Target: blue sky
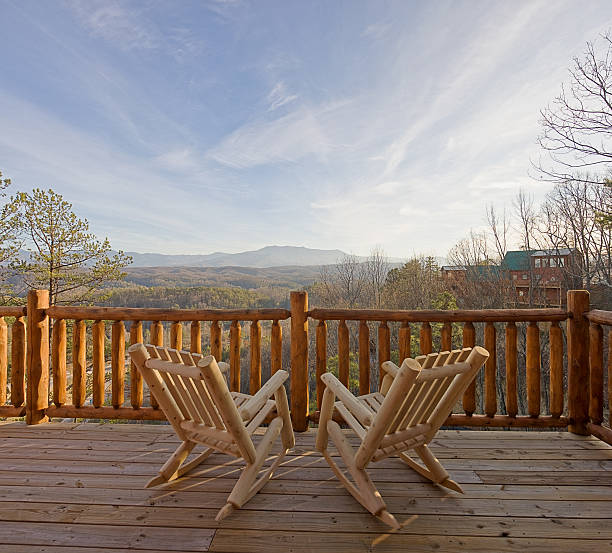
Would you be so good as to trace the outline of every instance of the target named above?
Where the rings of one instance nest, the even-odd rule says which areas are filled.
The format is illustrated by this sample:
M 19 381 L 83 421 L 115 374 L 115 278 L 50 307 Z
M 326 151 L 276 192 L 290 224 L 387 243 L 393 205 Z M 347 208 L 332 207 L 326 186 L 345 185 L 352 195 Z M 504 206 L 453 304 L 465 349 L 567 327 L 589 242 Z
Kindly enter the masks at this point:
M 538 113 L 559 91 L 573 56 L 580 55 L 586 43 L 612 27 L 611 1 L 516 1 L 392 2 L 226 1 L 0 0 L 0 169 L 13 179 L 13 191 L 47 186 L 66 196 L 99 236 L 108 236 L 116 249 L 170 253 L 236 252 L 276 244 L 341 249 L 362 255 L 378 244 L 394 258 L 420 252 L 442 255 L 471 228 L 483 226 L 485 204 L 508 205 L 521 186 L 540 199 L 549 186 L 529 177 L 530 159 L 537 157 Z

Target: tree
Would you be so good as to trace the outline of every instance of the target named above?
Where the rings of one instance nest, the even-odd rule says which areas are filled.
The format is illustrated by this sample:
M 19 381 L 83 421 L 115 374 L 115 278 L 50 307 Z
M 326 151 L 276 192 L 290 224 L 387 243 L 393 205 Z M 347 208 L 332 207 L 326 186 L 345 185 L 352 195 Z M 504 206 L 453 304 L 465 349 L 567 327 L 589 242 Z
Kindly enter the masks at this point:
M 402 267 L 392 269 L 388 274 L 385 285 L 384 294 L 385 305 L 393 309 L 431 309 L 435 301 L 445 289 L 445 285 L 441 277 L 439 267 L 433 257 L 414 257 L 406 262 Z
M 101 289 L 106 283 L 124 278 L 123 268 L 131 262 L 131 258 L 121 251 L 113 253 L 108 239 L 99 240 L 89 232 L 88 220 L 78 218 L 72 210 L 72 205 L 52 190 L 33 189 L 32 193 L 17 193 L 4 208 L 3 217 L 19 234 L 23 241 L 23 246 L 29 254 L 27 259 L 14 263 L 29 287 L 48 287 L 51 304 L 83 302 L 101 295 Z
M 5 304 L 10 303 L 14 295 L 12 283 L 9 281 L 11 274 L 9 262 L 13 260 L 19 251 L 19 243 L 16 231 L 12 223 L 10 215 L 10 209 L 2 217 L 0 221 L 0 303 Z M 5 191 L 11 183 L 11 179 L 4 177 L 0 170 L 0 198 L 6 195 Z
M 581 181 L 569 181 L 555 185 L 554 189 L 547 195 L 541 209 L 538 229 L 537 240 L 540 246 L 554 251 L 564 248 L 576 249 L 580 258 L 580 263 L 566 266 L 565 270 L 568 287 L 579 285 L 591 290 L 593 285 L 601 285 L 612 288 L 612 226 L 605 224 L 600 215 L 612 202 L 612 188 Z
M 599 184 L 603 182 L 602 174 L 609 176 L 612 165 L 612 36 L 609 32 L 602 37 L 603 47 L 599 50 L 594 42 L 588 42 L 583 58 L 574 57 L 569 83 L 562 86 L 561 92 L 548 107 L 541 111 L 541 133 L 537 140 L 546 155 L 546 161 L 541 160 L 535 165 L 542 176 L 557 183 L 579 180 L 584 183 Z M 580 178 L 575 174 L 579 171 L 584 171 Z

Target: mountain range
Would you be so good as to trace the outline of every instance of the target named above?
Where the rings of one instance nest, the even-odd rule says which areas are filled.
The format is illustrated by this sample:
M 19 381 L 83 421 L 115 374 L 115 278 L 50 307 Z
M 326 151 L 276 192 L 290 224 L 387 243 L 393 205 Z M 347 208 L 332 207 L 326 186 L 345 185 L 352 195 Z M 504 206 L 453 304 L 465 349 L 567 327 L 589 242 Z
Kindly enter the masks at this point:
M 343 251 L 335 249 L 333 250 L 313 249 L 305 247 L 283 246 L 267 246 L 257 250 L 234 253 L 217 252 L 201 255 L 188 254 L 182 255 L 172 255 L 153 253 L 125 252 L 133 258 L 132 267 L 251 267 L 258 268 L 296 266 L 315 266 L 335 264 L 346 255 Z

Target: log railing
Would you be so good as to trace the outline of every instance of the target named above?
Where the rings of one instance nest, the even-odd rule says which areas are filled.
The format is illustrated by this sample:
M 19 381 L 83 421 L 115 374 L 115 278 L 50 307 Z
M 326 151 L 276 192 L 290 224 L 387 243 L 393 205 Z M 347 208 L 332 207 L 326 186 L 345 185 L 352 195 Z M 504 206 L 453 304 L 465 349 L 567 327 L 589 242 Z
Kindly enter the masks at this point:
M 335 357 L 339 379 L 360 395 L 379 388 L 379 365 L 389 359 L 399 362 L 406 357 L 482 343 L 491 354 L 476 383 L 465 392 L 460 408 L 446 421 L 450 426 L 541 427 L 567 427 L 572 433 L 593 434 L 612 444 L 609 408 L 612 401 L 612 360 L 605 352 L 612 338 L 612 312 L 589 309 L 588 291 L 568 291 L 567 309 L 520 309 L 433 311 L 309 309 L 306 292 L 291 292 L 291 309 L 232 310 L 140 309 L 104 307 L 49 307 L 46 291 L 30 291 L 26 307 L 0 307 L 0 417 L 24 417 L 32 425 L 56 417 L 163 420 L 163 415 L 151 397 L 151 407 L 144 405 L 145 390 L 141 376 L 126 363 L 126 346 L 143 341 L 202 353 L 204 343 L 213 355 L 230 363 L 229 383 L 232 390 L 240 390 L 242 368 L 250 371 L 243 391 L 256 392 L 266 377 L 283 367 L 283 334 L 281 322 L 285 320 L 290 333 L 291 359 L 285 368 L 290 370 L 291 414 L 295 430 L 302 431 L 317 420 L 322 393 L 321 375 L 330 368 L 331 357 Z M 269 340 L 269 363 L 262 374 L 262 334 Z M 241 361 L 247 335 L 249 354 Z M 315 397 L 309 403 L 309 388 Z
M 26 397 L 26 390 L 25 381 L 27 362 L 26 324 L 25 319 L 27 308 L 20 306 L 1 306 L 0 311 L 0 417 L 17 417 L 24 416 L 26 411 L 25 403 Z
M 455 347 L 471 347 L 477 344 L 477 324 L 480 328 L 481 343 L 491 352 L 484 369 L 484 380 L 482 392 L 483 413 L 477 413 L 476 381 L 467 389 L 462 402 L 463 413 L 451 415 L 445 424 L 451 426 L 482 426 L 565 427 L 569 425 L 569 418 L 563 415 L 564 400 L 563 377 L 563 336 L 560 324 L 568 318 L 568 311 L 556 309 L 457 310 L 453 311 L 429 310 L 410 311 L 379 310 L 313 309 L 307 314 L 317 322 L 315 375 L 316 379 L 317 409 L 309 415 L 310 420 L 317 421 L 321 403 L 323 387 L 320 378 L 328 367 L 328 321 L 337 321 L 337 344 L 338 378 L 344 385 L 349 386 L 350 349 L 349 344 L 349 324 L 353 324 L 353 335 L 358 337 L 356 355 L 359 361 L 359 381 L 353 392 L 365 394 L 378 388 L 381 375 L 377 369 L 383 362 L 391 359 L 392 328 L 394 334 L 398 365 L 407 357 L 427 354 L 433 352 L 432 323 L 440 326 L 439 350 L 449 350 Z M 519 369 L 517 347 L 518 339 L 517 323 L 526 323 L 525 337 L 526 351 L 524 368 L 526 385 L 527 411 L 525 415 L 518 415 L 518 375 Z M 540 337 L 544 331 L 548 331 L 550 346 L 550 399 L 547 416 L 541 413 L 541 389 L 542 371 Z M 499 413 L 498 388 L 498 332 L 502 331 L 505 322 L 505 380 L 506 413 Z M 453 326 L 461 325 L 461 339 L 453 341 Z M 418 336 L 417 351 L 411 351 L 413 334 Z M 377 354 L 373 368 L 370 358 L 373 348 Z M 373 336 L 377 338 L 377 346 L 372 348 Z
M 144 341 L 146 333 L 148 342 L 177 349 L 186 349 L 196 353 L 202 353 L 203 324 L 209 323 L 209 351 L 219 360 L 224 360 L 230 363 L 229 385 L 232 391 L 240 391 L 241 373 L 241 352 L 243 348 L 242 321 L 250 323 L 249 360 L 249 386 L 247 391 L 253 395 L 262 385 L 262 322 L 269 322 L 272 373 L 282 367 L 282 331 L 279 321 L 290 318 L 290 311 L 283 309 L 206 310 L 117 308 L 113 307 L 75 307 L 53 306 L 41 308 L 52 323 L 50 370 L 53 382 L 51 404 L 45 410 L 48 417 L 156 420 L 165 420 L 164 416 L 151 395 L 151 406 L 144 406 L 144 385 L 140 373 L 131 365 L 129 373 L 129 399 L 126 395 L 126 346 Z M 72 390 L 70 398 L 67 393 L 68 375 L 67 366 L 71 364 Z M 110 361 L 110 396 L 105 392 L 107 368 Z M 71 359 L 67 358 L 67 337 L 70 333 L 72 337 Z M 223 341 L 229 337 L 229 347 L 224 349 Z M 223 323 L 229 323 L 229 328 L 224 332 Z M 190 329 L 184 333 L 186 323 Z
M 589 421 L 586 426 L 587 431 L 605 441 L 612 444 L 612 415 L 611 411 L 612 403 L 612 356 L 609 349 L 612 344 L 612 312 L 599 310 L 592 310 L 585 314 L 589 322 L 589 363 L 590 367 L 589 390 Z M 604 339 L 607 330 L 608 357 L 607 362 L 607 378 L 605 378 Z M 605 412 L 606 394 L 608 411 L 606 419 Z M 605 380 L 607 380 L 607 391 L 605 385 Z M 603 425 L 607 422 L 607 426 Z

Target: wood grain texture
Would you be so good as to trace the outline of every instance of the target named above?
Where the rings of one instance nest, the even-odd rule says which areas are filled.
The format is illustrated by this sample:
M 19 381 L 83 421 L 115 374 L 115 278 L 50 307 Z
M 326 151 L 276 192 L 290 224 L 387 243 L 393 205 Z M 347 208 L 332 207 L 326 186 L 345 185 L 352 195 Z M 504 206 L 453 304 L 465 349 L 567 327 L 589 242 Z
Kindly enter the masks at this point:
M 147 479 L 156 473 L 158 461 L 174 450 L 179 443 L 166 426 L 56 423 L 30 428 L 21 423 L 0 424 L 0 443 L 10 454 L 0 472 L 0 553 L 23 553 L 41 550 L 51 553 L 107 553 L 188 551 L 313 551 L 432 551 L 451 552 L 532 551 L 568 553 L 609 551 L 612 538 L 612 510 L 609 499 L 612 488 L 609 472 L 612 449 L 595 438 L 576 436 L 567 432 L 441 431 L 431 447 L 437 457 L 446 456 L 445 465 L 467 493 L 459 495 L 429 484 L 395 459 L 386 460 L 381 468 L 371 468 L 380 490 L 403 528 L 390 534 L 382 523 L 364 511 L 330 476 L 329 470 L 314 448 L 314 432 L 298 434 L 295 452 L 272 480 L 243 509 L 219 523 L 214 518 L 240 474 L 227 455 L 210 456 L 202 466 L 202 473 L 175 481 L 161 490 L 142 488 Z M 221 461 L 228 463 L 222 470 L 213 467 Z
M 239 321 L 233 321 L 230 327 L 230 390 L 233 391 L 240 392 L 241 368 L 241 334 L 242 328 Z
M 94 407 L 100 407 L 104 404 L 105 398 L 106 365 L 105 356 L 105 325 L 104 321 L 95 321 L 92 325 L 92 366 L 93 378 L 92 387 L 93 385 L 92 402 Z
M 476 410 L 476 384 L 474 380 L 468 387 L 463 396 L 462 401 L 463 408 L 467 416 L 471 416 Z M 466 322 L 463 327 L 463 334 L 462 338 L 463 344 L 463 348 L 470 348 L 475 346 L 475 341 L 476 337 L 475 332 L 475 328 L 472 322 Z
M 290 296 L 291 308 L 291 365 L 290 394 L 291 414 L 294 430 L 301 432 L 308 428 L 308 413 L 309 399 L 308 376 L 308 297 L 306 292 L 291 292 Z
M 316 349 L 315 368 L 316 382 L 317 404 L 318 408 L 320 411 L 323 397 L 324 387 L 321 377 L 327 370 L 327 325 L 325 320 L 320 320 L 316 328 Z
M 122 406 L 124 402 L 125 378 L 125 326 L 123 321 L 115 321 L 112 325 L 111 348 L 112 393 L 112 407 L 117 408 Z
M 62 319 L 53 321 L 52 336 L 52 345 L 51 362 L 53 381 L 53 403 L 58 407 L 66 403 L 67 391 L 67 379 L 66 362 L 67 348 L 66 321 Z
M 508 417 L 516 417 L 518 413 L 518 389 L 517 378 L 518 374 L 517 329 L 515 322 L 510 322 L 506 324 L 505 335 L 505 357 L 506 379 L 506 404 Z
M 143 383 L 142 376 L 132 361 L 130 361 L 130 400 L 131 406 L 135 409 L 139 409 L 142 407 L 144 394 L 143 393 Z M 130 345 L 144 342 L 143 333 L 143 326 L 141 321 L 133 321 L 130 327 Z
M 18 407 L 24 404 L 26 396 L 25 382 L 27 353 L 26 334 L 26 324 L 23 316 L 18 316 L 13 323 L 11 331 L 11 403 L 14 407 Z
M 75 407 L 80 407 L 84 405 L 86 394 L 86 323 L 82 320 L 75 320 L 73 324 L 73 341 L 72 364 L 72 402 Z
M 552 322 L 549 331 L 550 355 L 550 414 L 555 417 L 559 416 L 563 413 L 564 403 L 563 363 L 563 334 L 558 322 Z
M 589 310 L 590 298 L 588 292 L 583 290 L 568 291 L 567 300 L 568 311 L 571 315 L 567 324 L 568 388 L 568 411 L 571 422 L 569 430 L 577 434 L 589 434 L 585 426 L 588 421 L 589 386 L 589 322 L 585 315 Z
M 541 395 L 541 365 L 540 334 L 537 322 L 532 322 L 527 326 L 526 337 L 526 376 L 528 413 L 532 417 L 538 417 L 540 413 Z

